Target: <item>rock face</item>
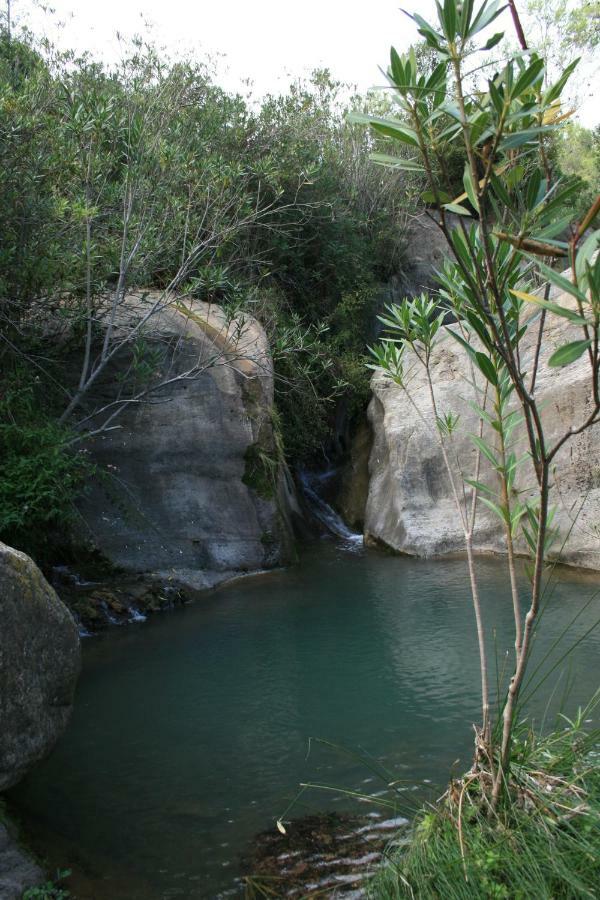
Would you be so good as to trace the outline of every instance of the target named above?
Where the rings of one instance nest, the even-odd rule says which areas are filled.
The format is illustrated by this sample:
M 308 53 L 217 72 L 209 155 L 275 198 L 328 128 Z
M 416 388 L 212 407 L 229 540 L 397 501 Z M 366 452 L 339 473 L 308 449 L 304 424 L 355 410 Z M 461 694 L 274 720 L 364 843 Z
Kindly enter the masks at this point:
M 91 439 L 87 445 L 100 470 L 80 508 L 92 543 L 114 564 L 130 572 L 144 572 L 173 580 L 195 590 L 209 587 L 241 573 L 276 566 L 289 557 L 291 541 L 284 480 L 272 424 L 273 372 L 267 341 L 261 326 L 253 318 L 230 322 L 218 306 L 189 301 L 170 307 L 151 319 L 151 328 L 143 335 L 148 347 L 160 357 L 154 377 L 158 380 L 170 379 L 172 383 L 153 392 L 145 402 L 130 405 L 115 423 L 120 427 Z M 109 402 L 116 396 L 121 373 L 132 361 L 124 357 L 107 375 L 101 388 Z M 143 301 L 132 300 L 125 305 L 131 316 L 144 315 Z
M 362 421 L 358 426 L 352 440 L 349 457 L 342 469 L 339 476 L 339 487 L 333 499 L 333 503 L 345 522 L 350 528 L 362 530 L 364 526 L 369 487 L 369 461 L 373 440 L 371 429 L 366 421 Z
M 463 551 L 464 540 L 435 431 L 424 371 L 416 361 L 411 372 L 409 391 L 414 402 L 379 370 L 372 377 L 373 396 L 368 412 L 375 439 L 370 458 L 370 483 L 365 519 L 366 542 L 384 544 L 397 551 L 422 557 Z M 560 527 L 561 537 L 554 547 L 555 554 L 561 550 L 561 542 L 568 536 L 566 545 L 559 554 L 562 563 L 600 570 L 600 425 L 574 437 L 558 452 L 553 480 L 552 501 L 557 507 L 555 523 Z M 543 420 L 550 443 L 572 425 L 582 423 L 591 409 L 591 380 L 586 356 L 566 368 L 549 368 L 545 362 L 555 347 L 581 336 L 565 319 L 548 315 L 546 347 L 537 378 L 536 394 L 543 406 Z M 468 477 L 472 477 L 475 450 L 468 434 L 477 431 L 477 419 L 469 404 L 474 395 L 464 376 L 469 370 L 465 351 L 448 335 L 433 354 L 433 377 L 440 414 L 451 412 L 460 415 L 459 427 L 452 440 Z M 501 525 L 494 514 L 479 503 L 474 547 L 483 552 L 504 552 L 505 546 Z M 526 340 L 522 363 L 524 371 L 532 366 L 534 329 Z M 484 459 L 481 480 L 493 486 L 493 475 Z M 569 297 L 558 297 L 560 305 L 570 305 Z
M 394 303 L 405 297 L 436 289 L 435 271 L 442 268 L 445 259 L 448 255 L 448 245 L 443 233 L 433 220 L 423 215 L 412 217 L 406 222 L 404 259 L 401 270 L 392 278 L 388 286 L 390 298 Z M 451 228 L 460 218 L 451 214 L 446 218 Z
M 8 788 L 20 780 L 30 767 L 48 754 L 67 723 L 71 710 L 80 663 L 79 636 L 74 620 L 31 559 L 20 552 L 0 543 L 0 791 Z
M 41 884 L 45 879 L 43 871 L 18 845 L 10 835 L 5 825 L 0 822 L 0 899 L 5 900 L 19 900 L 27 889 Z

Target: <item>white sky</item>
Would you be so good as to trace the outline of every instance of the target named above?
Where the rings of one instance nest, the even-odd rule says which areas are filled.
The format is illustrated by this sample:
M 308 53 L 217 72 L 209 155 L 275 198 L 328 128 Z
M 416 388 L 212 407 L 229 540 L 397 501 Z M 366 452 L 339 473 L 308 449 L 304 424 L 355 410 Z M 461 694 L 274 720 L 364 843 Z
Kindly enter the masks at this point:
M 98 58 L 111 62 L 118 54 L 116 31 L 128 35 L 145 30 L 144 23 L 151 24 L 155 43 L 166 46 L 172 54 L 190 51 L 197 58 L 218 57 L 219 82 L 227 89 L 243 90 L 243 79 L 251 79 L 256 95 L 284 90 L 291 79 L 319 67 L 328 67 L 336 78 L 355 85 L 362 91 L 382 82 L 377 66 L 387 65 L 391 43 L 401 52 L 418 38 L 413 23 L 398 9 L 402 5 L 429 18 L 434 0 L 256 0 L 101 0 L 47 0 L 55 12 L 51 16 L 35 8 L 40 0 L 12 0 L 13 17 L 31 25 L 38 34 L 44 31 L 62 46 L 91 51 Z M 589 127 L 600 121 L 600 96 L 593 97 L 594 85 L 584 85 L 580 118 Z M 500 27 L 511 28 L 510 20 L 505 12 Z

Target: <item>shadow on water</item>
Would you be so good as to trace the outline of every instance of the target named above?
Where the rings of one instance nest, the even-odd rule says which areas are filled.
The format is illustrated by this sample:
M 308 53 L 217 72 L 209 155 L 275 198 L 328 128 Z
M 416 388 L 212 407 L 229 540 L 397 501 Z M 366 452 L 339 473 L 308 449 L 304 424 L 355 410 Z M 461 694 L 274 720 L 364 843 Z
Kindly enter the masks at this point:
M 321 541 L 306 549 L 298 566 L 222 587 L 194 605 L 85 641 L 83 669 L 73 719 L 52 756 L 13 791 L 12 798 L 53 865 L 76 867 L 81 873 L 75 896 L 97 900 L 212 897 L 239 892 L 240 858 L 257 832 L 273 828 L 301 782 L 318 782 L 378 796 L 384 788 L 372 771 L 352 756 L 315 743 L 307 757 L 308 738 L 319 737 L 369 755 L 417 798 L 423 782 L 445 783 L 450 773 L 468 764 L 479 706 L 476 639 L 463 560 L 430 561 L 386 556 L 344 542 Z M 584 607 L 593 589 L 562 573 L 534 651 L 540 658 L 579 610 L 571 641 L 584 634 L 600 613 L 598 600 Z M 499 669 L 512 650 L 511 611 L 502 562 L 492 559 L 479 560 L 485 621 L 494 627 Z M 583 639 L 570 660 L 571 710 L 597 688 L 598 631 Z M 293 814 L 368 812 L 328 792 L 306 791 Z M 553 678 L 536 694 L 532 711 L 539 717 L 557 710 L 561 695 Z

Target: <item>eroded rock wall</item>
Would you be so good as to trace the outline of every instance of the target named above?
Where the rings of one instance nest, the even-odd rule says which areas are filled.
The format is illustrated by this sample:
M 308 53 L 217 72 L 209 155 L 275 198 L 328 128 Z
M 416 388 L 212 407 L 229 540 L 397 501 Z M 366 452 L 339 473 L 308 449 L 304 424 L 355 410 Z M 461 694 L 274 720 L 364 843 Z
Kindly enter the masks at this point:
M 85 537 L 113 563 L 129 572 L 142 572 L 183 583 L 191 589 L 207 588 L 238 574 L 280 564 L 289 556 L 291 540 L 279 482 L 282 478 L 272 422 L 273 370 L 266 337 L 260 325 L 249 316 L 241 323 L 228 321 L 219 306 L 188 302 L 169 307 L 153 318 L 143 338 L 161 354 L 161 363 L 153 377 L 156 381 L 171 380 L 139 403 L 131 404 L 115 422 L 119 427 L 90 439 L 87 446 L 99 469 L 80 508 L 85 525 Z M 100 387 L 108 403 L 114 398 L 131 358 L 123 356 L 107 375 Z M 124 306 L 131 316 L 143 315 L 143 302 L 133 299 Z
M 409 380 L 410 397 L 378 370 L 372 378 L 373 397 L 368 411 L 374 438 L 369 464 L 370 478 L 365 520 L 366 542 L 382 543 L 397 551 L 422 557 L 463 551 L 464 538 L 435 431 L 428 389 L 423 370 L 415 359 Z M 558 453 L 553 478 L 552 499 L 557 508 L 556 520 L 562 537 L 553 548 L 563 562 L 576 566 L 600 570 L 600 425 L 582 434 L 574 436 Z M 567 429 L 582 422 L 591 409 L 591 380 L 586 357 L 565 368 L 549 368 L 546 361 L 556 346 L 580 337 L 575 326 L 570 326 L 566 320 L 550 315 L 547 320 L 545 349 L 536 384 L 536 391 L 550 445 Z M 477 431 L 477 418 L 470 405 L 474 395 L 465 377 L 470 373 L 466 353 L 449 335 L 433 353 L 433 377 L 440 414 L 451 411 L 461 417 L 452 445 L 467 477 L 473 477 L 475 450 L 469 434 Z M 501 525 L 494 514 L 479 503 L 474 547 L 483 552 L 504 552 L 505 546 Z M 524 372 L 532 367 L 535 328 L 525 340 L 522 364 Z M 493 485 L 493 474 L 484 459 L 481 480 Z M 517 488 L 527 491 L 528 484 L 523 475 Z M 562 305 L 570 305 L 569 297 L 557 298 Z

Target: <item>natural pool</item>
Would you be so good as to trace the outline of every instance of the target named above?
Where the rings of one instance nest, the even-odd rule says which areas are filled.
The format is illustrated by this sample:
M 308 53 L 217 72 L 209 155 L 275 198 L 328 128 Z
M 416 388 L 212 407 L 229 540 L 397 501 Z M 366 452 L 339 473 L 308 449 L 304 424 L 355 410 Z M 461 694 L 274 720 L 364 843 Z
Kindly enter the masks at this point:
M 11 795 L 55 865 L 73 866 L 85 874 L 76 896 L 98 900 L 147 900 L 240 894 L 236 880 L 239 855 L 256 832 L 273 825 L 302 781 L 316 781 L 376 794 L 385 787 L 366 766 L 343 754 L 314 745 L 307 759 L 307 739 L 317 736 L 372 755 L 401 780 L 407 797 L 426 779 L 442 784 L 470 763 L 472 728 L 479 711 L 477 650 L 464 561 L 419 561 L 324 541 L 306 551 L 297 567 L 238 582 L 215 592 L 194 605 L 84 641 L 84 668 L 72 722 L 53 755 Z M 570 637 L 553 652 L 553 660 L 600 617 L 600 598 L 588 602 L 599 585 L 562 572 L 550 599 L 534 652 L 539 660 L 578 612 Z M 587 700 L 599 685 L 600 630 L 586 636 L 568 662 L 543 685 L 530 705 L 540 720 L 564 703 L 568 712 Z M 506 653 L 512 651 L 511 612 L 501 560 L 479 560 L 486 622 L 497 629 L 491 649 L 501 670 Z M 310 791 L 292 813 L 296 815 L 341 807 L 332 793 Z

